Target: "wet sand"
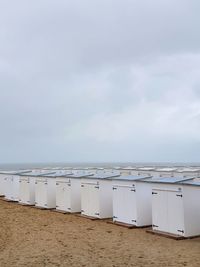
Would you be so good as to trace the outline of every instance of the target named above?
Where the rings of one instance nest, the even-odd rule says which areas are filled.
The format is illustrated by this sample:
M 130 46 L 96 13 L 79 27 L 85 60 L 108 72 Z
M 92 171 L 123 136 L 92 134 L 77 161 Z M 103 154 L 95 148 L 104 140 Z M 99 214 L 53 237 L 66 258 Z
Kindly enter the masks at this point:
M 86 266 L 92 267 L 101 266 L 117 267 L 126 266 L 149 266 L 153 267 L 172 266 L 183 266 L 200 267 L 200 238 L 177 241 L 145 233 L 146 229 L 128 229 L 107 223 L 104 221 L 93 221 L 73 215 L 66 215 L 46 210 L 41 210 L 31 207 L 20 206 L 19 204 L 6 202 L 0 199 L 0 267 L 27 266 L 73 266 L 71 267 Z

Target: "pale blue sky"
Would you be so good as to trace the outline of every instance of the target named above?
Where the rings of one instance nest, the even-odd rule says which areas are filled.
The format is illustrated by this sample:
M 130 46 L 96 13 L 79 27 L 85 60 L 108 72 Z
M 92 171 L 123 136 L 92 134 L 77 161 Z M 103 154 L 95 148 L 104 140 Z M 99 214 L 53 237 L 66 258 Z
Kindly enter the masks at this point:
M 153 0 L 149 1 L 143 0 L 36 0 L 0 0 L 0 7 L 0 162 L 65 162 L 146 161 L 181 161 L 200 162 L 200 36 L 199 31 L 200 19 L 199 14 L 200 2 L 193 0 Z

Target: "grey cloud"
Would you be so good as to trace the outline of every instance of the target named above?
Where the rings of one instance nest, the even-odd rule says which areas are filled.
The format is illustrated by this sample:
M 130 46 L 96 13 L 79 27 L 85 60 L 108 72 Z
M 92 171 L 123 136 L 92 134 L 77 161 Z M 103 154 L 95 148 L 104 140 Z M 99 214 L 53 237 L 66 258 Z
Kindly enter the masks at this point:
M 1 126 L 0 141 L 1 152 L 0 157 L 1 162 L 44 161 L 185 161 L 198 161 L 199 138 L 198 133 L 200 129 L 199 118 L 200 91 L 199 87 L 200 61 L 199 11 L 200 3 L 195 1 L 178 0 L 180 1 L 165 0 L 141 1 L 131 0 L 63 1 L 44 0 L 40 1 L 13 0 L 0 2 L 0 122 Z

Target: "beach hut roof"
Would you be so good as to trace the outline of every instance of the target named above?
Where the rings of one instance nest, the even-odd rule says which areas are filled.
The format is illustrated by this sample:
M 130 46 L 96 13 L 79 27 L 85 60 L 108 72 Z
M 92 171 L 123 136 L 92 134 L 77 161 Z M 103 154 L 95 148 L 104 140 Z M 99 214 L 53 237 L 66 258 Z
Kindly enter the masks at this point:
M 49 175 L 53 173 L 54 173 L 56 172 L 44 171 L 31 171 L 33 172 L 20 173 L 20 176 L 25 176 L 36 177 L 40 177 L 45 175 Z
M 198 168 L 181 168 L 183 169 L 179 169 L 178 172 L 182 173 L 185 172 L 200 172 L 200 169 Z
M 136 170 L 136 167 L 129 166 L 127 167 L 120 168 L 123 170 Z
M 179 183 L 186 185 L 200 186 L 200 178 L 198 177 L 196 178 L 192 178 L 189 180 L 183 181 Z
M 142 171 L 153 171 L 156 169 L 153 167 L 140 167 L 138 168 L 137 169 L 137 170 Z
M 119 170 L 124 168 L 119 166 L 118 166 L 114 166 L 113 169 L 115 170 Z
M 1 171 L 0 174 L 13 175 L 21 175 L 22 174 L 31 172 L 31 170 L 20 170 L 16 171 Z
M 88 177 L 88 174 L 87 176 L 88 178 L 95 179 L 112 179 L 113 177 L 117 177 L 121 175 L 118 173 L 98 173 L 96 174 L 95 174 L 91 176 Z
M 126 175 L 128 176 L 124 176 L 114 177 L 113 180 L 117 180 L 128 181 L 137 181 L 147 179 L 151 177 L 152 176 L 147 176 L 139 175 L 141 176 L 135 175 Z
M 88 174 L 84 173 L 78 173 L 76 174 L 71 174 L 65 175 L 65 177 L 70 178 L 82 178 L 94 175 L 91 173 L 86 173 Z
M 161 172 L 170 172 L 178 170 L 176 169 L 178 168 L 167 167 L 165 168 L 157 168 L 156 171 Z
M 166 177 L 162 178 L 152 178 L 144 180 L 146 182 L 157 183 L 161 183 L 174 184 L 186 181 L 193 179 L 194 178 L 190 178 L 176 177 Z
M 42 177 L 54 178 L 59 177 L 66 177 L 66 175 L 71 174 L 71 172 L 66 170 L 62 170 L 64 171 L 60 171 L 48 173 L 42 174 Z

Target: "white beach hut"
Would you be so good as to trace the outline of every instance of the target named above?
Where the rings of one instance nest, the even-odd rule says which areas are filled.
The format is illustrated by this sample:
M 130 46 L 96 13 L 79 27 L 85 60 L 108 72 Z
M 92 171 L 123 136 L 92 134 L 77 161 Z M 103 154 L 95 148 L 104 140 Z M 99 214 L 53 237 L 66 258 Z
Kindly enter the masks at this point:
M 156 168 L 155 171 L 152 171 L 152 175 L 155 177 L 174 177 L 176 172 L 179 169 L 175 167 L 164 167 L 162 168 Z M 177 177 L 180 177 L 180 175 L 177 175 Z
M 118 173 L 103 173 L 101 174 L 96 174 L 92 176 L 85 177 L 81 179 L 81 213 L 82 215 L 101 219 L 106 218 L 110 218 L 113 216 L 112 193 L 112 178 L 120 176 Z
M 35 206 L 38 207 L 48 209 L 52 209 L 56 208 L 56 177 L 60 176 L 65 175 L 69 172 L 64 170 L 60 170 L 49 174 L 45 174 L 41 176 L 35 178 Z
M 151 184 L 142 182 L 146 179 L 150 177 L 146 176 L 139 175 L 141 176 L 136 176 L 130 175 L 132 176 L 125 176 L 115 177 L 112 182 L 113 184 L 113 222 L 120 224 L 123 224 L 129 226 L 135 226 L 140 227 L 147 226 L 152 224 L 152 213 L 151 208 L 152 208 L 151 204 L 152 196 L 152 188 Z
M 169 235 L 187 237 L 197 236 L 200 235 L 200 181 L 197 182 L 198 178 L 194 179 L 190 178 L 177 177 L 171 178 L 164 178 L 153 181 L 152 198 L 152 223 L 153 231 L 159 233 L 164 233 Z
M 105 173 L 106 172 L 104 168 L 102 167 L 98 167 L 94 170 L 97 172 L 94 172 L 98 174 L 101 173 Z
M 186 177 L 199 177 L 200 175 L 200 169 L 198 168 L 186 167 L 184 168 L 179 168 L 175 173 L 175 175 Z
M 138 174 L 137 169 L 136 167 L 128 166 L 129 167 L 124 167 L 117 170 L 119 171 L 121 175 L 125 176 L 132 175 L 137 175 Z
M 98 173 L 104 173 L 105 171 L 106 170 L 102 167 L 88 167 L 87 170 L 87 172 L 95 174 Z
M 115 166 L 114 165 L 113 170 L 119 170 L 124 168 L 120 166 L 119 166 Z
M 57 177 L 68 174 L 70 172 L 63 170 L 58 170 L 60 171 L 53 172 L 49 174 L 45 174 L 40 177 L 37 177 L 35 180 L 35 206 L 38 207 L 48 209 L 55 209 L 56 207 L 56 177 Z
M 90 170 L 89 169 L 88 167 L 75 167 L 70 171 L 74 174 L 81 174 L 86 173 Z
M 105 173 L 112 173 L 117 171 L 117 170 L 113 168 L 115 167 L 110 166 L 105 166 L 104 169 Z
M 74 168 L 69 166 L 67 167 L 63 167 L 63 170 L 68 171 L 70 171 Z
M 138 175 L 142 175 L 143 176 L 144 175 L 149 176 L 153 176 L 155 171 L 155 167 L 141 167 L 137 168 Z
M 59 211 L 69 213 L 74 213 L 81 212 L 81 179 L 89 176 L 93 174 L 78 173 L 80 174 L 67 174 L 57 177 L 56 178 L 56 210 Z
M 4 183 L 4 191 L 5 199 L 11 201 L 18 201 L 19 199 L 19 176 L 20 174 L 30 172 L 30 170 L 25 170 L 23 171 L 11 171 L 5 172 Z
M 0 196 L 5 196 L 6 184 L 6 177 L 10 175 L 9 173 L 11 172 L 1 171 L 0 174 Z M 12 171 L 11 173 L 13 173 Z
M 26 173 L 20 174 L 19 179 L 19 203 L 29 205 L 35 205 L 35 182 L 36 178 L 41 178 L 42 176 L 43 175 L 53 173 L 48 171 L 42 170 L 36 170 L 29 173 Z

